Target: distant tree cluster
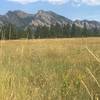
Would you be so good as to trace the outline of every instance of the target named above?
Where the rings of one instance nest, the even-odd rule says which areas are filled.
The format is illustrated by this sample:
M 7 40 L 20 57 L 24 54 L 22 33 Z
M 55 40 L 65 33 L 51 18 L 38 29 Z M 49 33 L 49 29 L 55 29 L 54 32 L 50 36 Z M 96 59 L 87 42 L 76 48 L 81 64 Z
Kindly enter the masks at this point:
M 96 28 L 91 29 L 87 29 L 86 25 L 84 22 L 84 27 L 82 28 L 79 27 L 74 24 L 70 25 L 71 24 L 64 25 L 62 26 L 58 24 L 54 25 L 49 26 L 51 27 L 43 26 L 38 26 L 34 31 L 33 28 L 34 27 L 30 26 L 25 29 L 26 28 L 19 28 L 14 25 L 10 23 L 6 23 L 8 24 L 5 24 L 1 27 L 0 32 L 0 39 L 16 39 L 25 38 L 29 39 L 36 38 L 66 38 L 77 37 L 81 37 L 96 36 L 100 36 L 100 30 L 99 30 Z
M 96 28 L 91 29 L 87 29 L 86 25 L 84 22 L 84 27 L 83 28 L 79 27 L 74 24 L 71 25 L 69 24 L 61 26 L 59 24 L 53 25 L 50 26 L 52 27 L 41 26 L 37 27 L 37 29 L 34 35 L 35 38 L 64 38 L 79 37 L 86 37 L 90 36 L 88 37 L 93 36 L 100 36 L 100 30 L 99 30 Z
M 8 23 L 6 24 L 5 24 L 1 27 L 0 32 L 0 39 L 5 39 L 16 38 L 16 27 L 9 23 L 8 25 Z
M 0 39 L 4 40 L 13 39 L 17 39 L 26 38 L 31 39 L 32 37 L 33 32 L 32 31 L 31 29 L 33 28 L 29 27 L 28 27 L 25 29 L 21 27 L 22 28 L 17 27 L 14 25 L 10 23 L 9 23 L 2 25 L 2 27 L 0 29 Z

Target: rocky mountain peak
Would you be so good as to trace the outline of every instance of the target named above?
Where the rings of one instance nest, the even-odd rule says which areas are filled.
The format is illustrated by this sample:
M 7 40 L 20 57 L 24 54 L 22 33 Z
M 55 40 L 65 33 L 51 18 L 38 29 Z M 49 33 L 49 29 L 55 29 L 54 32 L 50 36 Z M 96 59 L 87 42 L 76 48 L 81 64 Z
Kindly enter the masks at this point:
M 54 25 L 58 23 L 60 25 L 67 24 L 67 23 L 72 21 L 68 19 L 55 13 L 51 11 L 47 11 L 39 10 L 35 15 L 33 21 L 32 19 L 32 24 L 35 26 L 41 25 L 42 26 L 49 26 Z
M 9 16 L 14 16 L 12 15 L 17 16 L 21 18 L 24 18 L 29 17 L 34 15 L 23 12 L 25 11 L 16 10 L 14 11 L 8 11 L 6 15 Z
M 37 14 L 41 14 L 47 12 L 43 10 L 38 10 Z

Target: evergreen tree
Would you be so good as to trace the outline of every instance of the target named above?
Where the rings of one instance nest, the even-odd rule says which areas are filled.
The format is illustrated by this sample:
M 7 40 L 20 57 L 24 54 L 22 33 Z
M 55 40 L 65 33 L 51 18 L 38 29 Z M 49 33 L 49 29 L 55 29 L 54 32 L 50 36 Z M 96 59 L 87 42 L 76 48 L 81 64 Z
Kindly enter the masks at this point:
M 71 27 L 69 23 L 68 24 L 63 26 L 63 37 L 71 37 L 71 33 L 70 35 L 71 31 Z
M 96 26 L 93 30 L 93 32 L 92 36 L 100 36 L 100 30 L 96 29 L 98 28 Z
M 88 33 L 87 27 L 85 22 L 84 25 L 82 35 L 83 36 L 87 37 Z
M 35 35 L 34 33 L 35 38 L 40 38 L 41 30 L 41 26 L 39 26 L 36 28 Z
M 32 29 L 29 25 L 29 27 L 27 27 L 26 32 L 27 36 L 25 37 L 28 39 L 32 39 L 34 34 L 33 33 Z
M 76 26 L 73 22 L 71 30 L 71 37 L 75 37 L 76 35 Z

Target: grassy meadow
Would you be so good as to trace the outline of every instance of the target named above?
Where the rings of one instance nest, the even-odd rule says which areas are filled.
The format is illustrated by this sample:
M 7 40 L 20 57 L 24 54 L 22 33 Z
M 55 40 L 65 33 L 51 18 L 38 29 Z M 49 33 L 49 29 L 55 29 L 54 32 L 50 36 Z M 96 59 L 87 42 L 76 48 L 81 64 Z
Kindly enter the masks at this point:
M 0 41 L 0 100 L 100 100 L 100 61 L 99 63 L 100 55 L 100 38 L 69 38 L 67 39 L 48 39 L 26 40 L 12 40 Z M 93 56 L 86 48 L 87 45 L 89 49 L 96 57 Z M 96 58 L 97 56 L 98 60 Z

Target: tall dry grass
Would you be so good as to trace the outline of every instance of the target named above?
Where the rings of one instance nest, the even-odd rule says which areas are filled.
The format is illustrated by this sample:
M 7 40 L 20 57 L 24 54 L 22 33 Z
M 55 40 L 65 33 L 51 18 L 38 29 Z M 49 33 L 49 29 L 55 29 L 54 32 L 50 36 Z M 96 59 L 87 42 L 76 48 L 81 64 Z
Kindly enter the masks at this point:
M 0 100 L 91 100 L 92 98 L 95 100 L 99 97 L 100 89 L 98 85 L 100 82 L 100 65 L 94 58 L 86 49 L 85 47 L 86 43 L 86 39 L 77 38 L 75 38 L 70 39 L 56 39 L 26 40 L 17 40 L 1 41 L 0 52 L 0 71 L 1 69 L 0 76 Z M 89 48 L 93 51 L 96 56 L 97 54 L 98 60 L 100 57 L 100 38 L 88 38 L 87 40 L 87 44 Z M 89 69 L 88 71 L 86 70 Z

